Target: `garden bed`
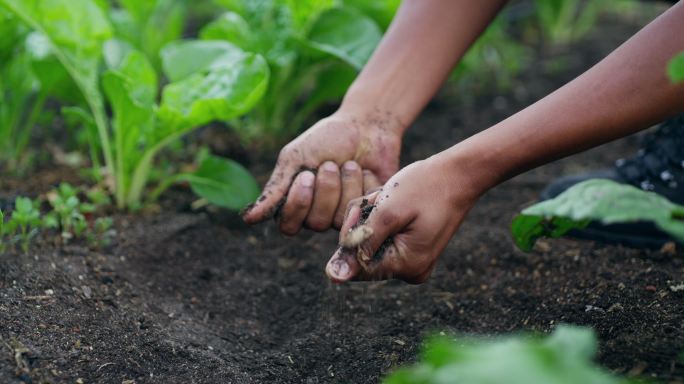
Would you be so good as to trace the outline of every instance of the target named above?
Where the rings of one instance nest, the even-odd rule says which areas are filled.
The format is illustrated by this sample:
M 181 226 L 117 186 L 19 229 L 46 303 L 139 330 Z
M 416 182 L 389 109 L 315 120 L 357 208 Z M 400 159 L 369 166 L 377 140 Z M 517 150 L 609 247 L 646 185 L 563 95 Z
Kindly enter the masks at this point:
M 322 271 L 337 242 L 336 233 L 312 234 L 307 232 L 291 239 L 280 236 L 272 222 L 249 229 L 233 214 L 211 211 L 191 212 L 191 194 L 177 188 L 162 203 L 164 213 L 116 216 L 117 237 L 111 246 L 95 252 L 83 244 L 56 246 L 51 238 L 41 238 L 28 254 L 4 254 L 0 259 L 0 382 L 9 382 L 137 382 L 325 383 L 330 382 L 373 383 L 390 370 L 413 360 L 424 336 L 435 330 L 484 335 L 529 330 L 546 332 L 562 322 L 593 326 L 600 338 L 599 363 L 617 372 L 673 382 L 684 382 L 684 363 L 677 356 L 684 348 L 684 292 L 669 288 L 684 282 L 684 251 L 639 250 L 572 240 L 539 241 L 535 251 L 526 255 L 516 249 L 507 230 L 511 219 L 521 208 L 535 201 L 540 189 L 555 176 L 607 164 L 636 150 L 637 138 L 631 137 L 527 173 L 492 190 L 478 203 L 450 243 L 429 282 L 418 287 L 392 282 L 332 285 Z M 566 58 L 564 71 L 540 77 L 546 62 L 542 60 L 522 75 L 522 81 L 508 94 L 478 96 L 466 107 L 444 94 L 432 103 L 407 136 L 402 163 L 421 159 L 509 115 L 573 77 L 625 39 L 637 27 L 624 24 L 608 25 L 599 30 L 601 44 L 585 44 L 554 55 Z M 48 169 L 31 176 L 29 190 L 23 180 L 6 181 L 1 185 L 3 201 L 18 193 L 41 193 L 68 177 L 69 170 Z M 253 158 L 251 169 L 264 180 L 273 156 Z

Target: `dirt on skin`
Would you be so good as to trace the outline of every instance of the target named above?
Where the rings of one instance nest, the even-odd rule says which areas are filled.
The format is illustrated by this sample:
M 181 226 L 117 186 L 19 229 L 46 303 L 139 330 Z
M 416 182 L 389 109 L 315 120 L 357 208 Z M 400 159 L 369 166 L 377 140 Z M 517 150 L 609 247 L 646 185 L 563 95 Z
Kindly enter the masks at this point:
M 517 210 L 535 201 L 539 191 L 553 177 L 607 164 L 635 150 L 637 139 L 631 137 L 522 175 L 490 191 L 476 206 L 443 254 L 430 281 L 417 287 L 394 281 L 332 285 L 326 279 L 323 269 L 337 242 L 337 233 L 313 234 L 306 232 L 294 238 L 281 237 L 272 222 L 248 229 L 236 215 L 220 212 L 187 213 L 191 195 L 179 189 L 167 194 L 162 214 L 116 217 L 118 233 L 113 246 L 95 251 L 82 244 L 55 246 L 51 237 L 42 238 L 27 254 L 8 253 L 0 256 L 0 382 L 169 383 L 374 383 L 397 366 L 413 361 L 424 335 L 436 330 L 459 333 L 492 334 L 520 331 L 549 331 L 562 322 L 592 326 L 600 337 L 599 363 L 616 372 L 678 383 L 684 382 L 684 363 L 676 357 L 684 348 L 684 290 L 674 289 L 684 282 L 684 250 L 639 250 L 572 240 L 541 241 L 533 253 L 523 254 L 512 243 L 507 227 Z M 637 29 L 625 24 L 597 31 L 602 46 L 572 50 L 575 64 L 558 75 L 539 76 L 540 71 L 530 70 L 510 94 L 479 96 L 473 107 L 465 108 L 443 97 L 434 102 L 406 136 L 403 163 L 422 158 L 511 114 L 582 71 Z M 265 180 L 270 161 L 256 159 L 251 167 Z M 12 191 L 4 183 L 2 196 L 12 196 Z M 32 185 L 31 193 L 43 192 Z

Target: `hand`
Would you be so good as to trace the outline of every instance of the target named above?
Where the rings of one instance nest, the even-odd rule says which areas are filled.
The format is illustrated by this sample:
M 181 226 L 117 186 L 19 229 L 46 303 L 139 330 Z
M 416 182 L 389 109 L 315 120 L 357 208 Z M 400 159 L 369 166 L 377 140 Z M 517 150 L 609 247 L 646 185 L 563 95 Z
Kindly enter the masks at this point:
M 439 155 L 412 164 L 398 172 L 380 190 L 360 199 L 350 201 L 340 234 L 340 243 L 345 245 L 337 250 L 326 266 L 326 273 L 333 282 L 343 282 L 351 280 L 378 280 L 396 278 L 412 283 L 423 283 L 430 275 L 438 257 L 458 228 L 464 217 L 481 193 L 473 189 L 464 172 L 457 172 L 450 163 L 439 159 Z M 369 215 L 368 210 L 374 205 Z
M 242 215 L 246 223 L 253 224 L 279 214 L 279 228 L 284 234 L 294 235 L 304 226 L 317 231 L 323 231 L 333 226 L 338 229 L 342 223 L 346 206 L 351 199 L 361 196 L 369 190 L 378 187 L 398 170 L 402 128 L 396 119 L 389 116 L 366 116 L 339 112 L 320 121 L 281 150 L 274 170 L 259 199 Z

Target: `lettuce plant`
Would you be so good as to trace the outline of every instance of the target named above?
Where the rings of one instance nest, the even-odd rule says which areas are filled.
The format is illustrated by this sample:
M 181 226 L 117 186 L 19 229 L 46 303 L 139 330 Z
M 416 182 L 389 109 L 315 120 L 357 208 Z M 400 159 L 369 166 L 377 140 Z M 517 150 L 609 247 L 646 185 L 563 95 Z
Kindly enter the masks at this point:
M 605 384 L 633 383 L 633 381 L 614 376 L 594 364 L 592 360 L 596 352 L 596 337 L 591 329 L 561 325 L 547 338 L 533 338 L 521 336 L 504 337 L 493 340 L 489 339 L 452 339 L 445 336 L 432 338 L 426 344 L 421 355 L 420 362 L 410 367 L 401 368 L 382 381 L 386 384 L 482 384 L 497 383 L 520 384 L 536 383 L 555 384 L 574 384 L 578 383 Z
M 321 104 L 341 98 L 380 40 L 383 31 L 375 20 L 362 12 L 372 10 L 376 18 L 387 22 L 398 5 L 396 1 L 381 1 L 372 7 L 364 2 L 354 2 L 303 0 L 221 0 L 228 11 L 199 31 L 201 39 L 209 41 L 227 41 L 247 51 L 259 53 L 267 60 L 271 74 L 266 95 L 246 117 L 231 123 L 238 128 L 238 132 L 248 137 L 263 134 L 284 136 L 297 132 L 311 115 Z M 356 3 L 365 4 L 365 8 L 355 7 Z
M 175 57 L 171 60 L 161 60 L 170 81 L 158 96 L 159 76 L 145 54 L 128 44 L 112 39 L 112 28 L 101 6 L 91 0 L 0 0 L 3 5 L 48 39 L 56 56 L 80 90 L 88 106 L 87 110 L 77 110 L 82 119 L 94 126 L 98 137 L 98 148 L 104 159 L 105 175 L 119 208 L 135 207 L 141 204 L 154 163 L 155 156 L 167 146 L 189 132 L 213 120 L 231 120 L 249 111 L 261 98 L 267 86 L 269 71 L 265 60 L 257 54 L 247 53 L 228 42 L 197 42 L 191 41 L 172 44 L 171 51 L 188 45 L 200 47 L 195 56 Z M 105 108 L 107 100 L 113 116 L 110 122 Z M 99 72 L 103 59 L 103 51 L 106 67 L 105 73 Z M 240 184 L 245 180 L 230 180 L 227 182 Z
M 0 7 L 0 163 L 10 170 L 16 170 L 27 164 L 29 158 L 25 152 L 30 139 L 33 128 L 39 121 L 46 100 L 54 89 L 53 75 L 47 74 L 38 77 L 37 69 L 42 68 L 48 64 L 38 56 L 33 43 L 33 36 L 13 14 L 3 11 Z
M 514 239 L 518 247 L 525 251 L 531 250 L 539 237 L 561 237 L 572 229 L 585 227 L 590 221 L 598 221 L 604 224 L 610 224 L 643 221 L 651 222 L 674 238 L 684 241 L 684 206 L 678 205 L 653 192 L 647 192 L 632 186 L 602 179 L 593 179 L 576 184 L 553 199 L 541 202 L 527 208 L 513 220 L 511 227 Z

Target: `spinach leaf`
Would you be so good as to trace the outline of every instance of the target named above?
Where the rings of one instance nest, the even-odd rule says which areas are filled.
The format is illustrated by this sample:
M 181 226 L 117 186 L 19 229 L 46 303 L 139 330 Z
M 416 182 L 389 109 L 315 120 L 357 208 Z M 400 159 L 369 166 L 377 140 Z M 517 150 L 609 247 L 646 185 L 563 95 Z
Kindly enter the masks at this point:
M 684 206 L 675 204 L 657 194 L 643 191 L 635 187 L 601 179 L 592 179 L 575 185 L 553 199 L 541 202 L 527 208 L 512 221 L 511 229 L 517 246 L 524 251 L 531 250 L 537 238 L 544 236 L 561 237 L 571 229 L 584 227 L 591 221 L 597 221 L 606 224 L 646 221 L 654 223 L 660 229 L 678 239 L 684 240 Z
M 413 366 L 399 369 L 384 380 L 384 384 L 480 384 L 497 383 L 520 384 L 534 383 L 561 384 L 589 383 L 594 384 L 610 384 L 627 383 L 632 381 L 613 376 L 608 372 L 593 364 L 592 359 L 596 352 L 596 336 L 591 329 L 562 325 L 546 338 L 534 338 L 522 336 L 501 337 L 497 339 L 450 338 L 445 336 L 430 338 L 426 344 L 421 355 L 421 361 Z
M 199 168 L 193 173 L 182 174 L 175 176 L 173 181 L 187 181 L 195 193 L 215 205 L 233 210 L 241 209 L 257 197 L 260 191 L 256 182 L 249 172 L 237 162 L 219 157 L 208 155 L 201 160 Z
M 359 71 L 369 58 L 382 36 L 382 31 L 372 19 L 351 8 L 332 8 L 321 14 L 311 27 L 306 40 L 309 46 L 317 50 L 331 55 L 347 63 Z

